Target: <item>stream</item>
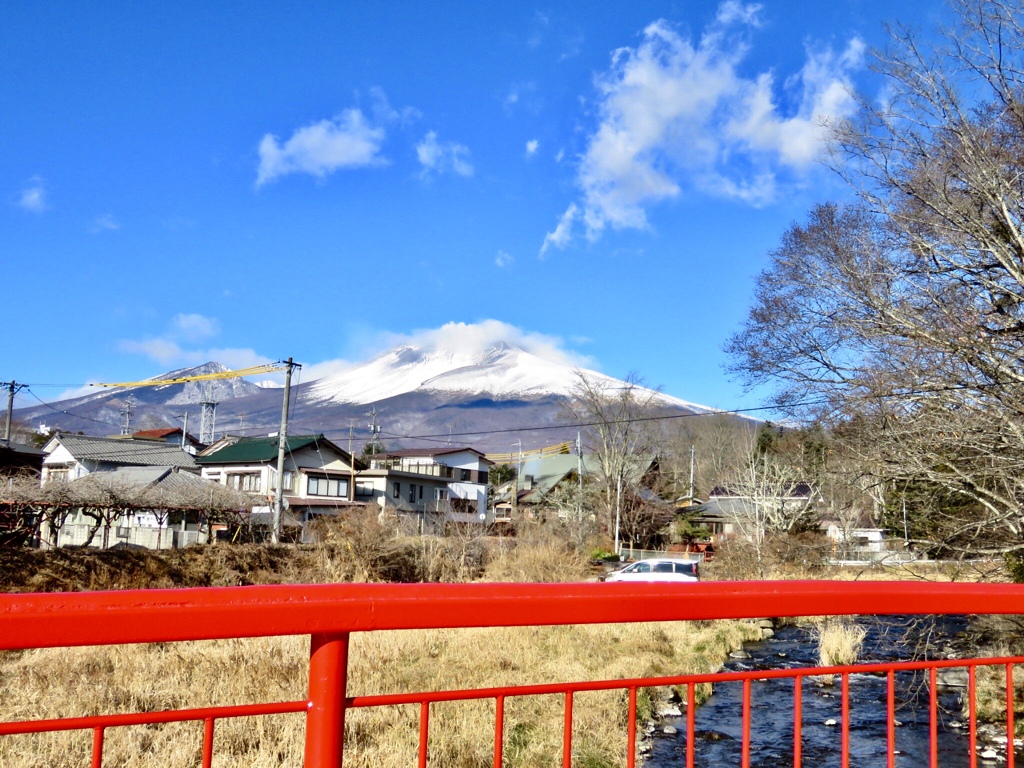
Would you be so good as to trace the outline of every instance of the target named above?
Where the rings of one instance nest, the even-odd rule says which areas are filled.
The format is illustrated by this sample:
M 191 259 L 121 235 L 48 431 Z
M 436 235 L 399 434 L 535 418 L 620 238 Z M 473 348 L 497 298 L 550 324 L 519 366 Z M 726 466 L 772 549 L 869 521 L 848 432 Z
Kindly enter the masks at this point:
M 927 648 L 926 658 L 937 658 L 950 651 L 955 638 L 968 627 L 965 617 L 943 617 L 934 622 L 916 617 L 875 617 L 859 620 L 867 630 L 859 663 L 903 661 L 915 656 L 915 645 Z M 793 680 L 754 681 L 751 690 L 751 766 L 770 768 L 793 765 Z M 697 708 L 695 718 L 695 765 L 717 767 L 741 765 L 742 683 L 717 683 L 711 698 Z M 876 768 L 886 765 L 886 678 L 880 675 L 856 674 L 850 676 L 850 768 Z M 838 768 L 841 764 L 841 686 L 838 676 L 831 687 L 808 678 L 803 683 L 802 765 L 818 768 Z M 898 768 L 928 768 L 930 753 L 929 726 L 929 694 L 926 673 L 897 672 L 896 677 L 896 744 Z M 729 659 L 723 671 L 799 668 L 817 665 L 817 645 L 808 627 L 789 626 L 778 629 L 773 638 L 744 645 L 749 659 Z M 969 766 L 968 724 L 961 707 L 961 689 L 939 687 L 938 764 L 945 768 Z M 686 722 L 684 706 L 682 717 L 662 717 L 644 764 L 648 768 L 679 768 L 686 761 Z M 676 729 L 678 733 L 664 733 L 665 725 Z M 981 765 L 996 765 L 979 759 Z

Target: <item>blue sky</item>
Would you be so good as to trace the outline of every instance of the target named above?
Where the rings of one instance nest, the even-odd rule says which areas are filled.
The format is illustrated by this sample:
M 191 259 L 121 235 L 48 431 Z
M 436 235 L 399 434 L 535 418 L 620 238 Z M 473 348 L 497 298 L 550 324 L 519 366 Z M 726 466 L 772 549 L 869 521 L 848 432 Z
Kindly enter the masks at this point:
M 818 163 L 821 117 L 851 114 L 850 87 L 875 95 L 881 88 L 868 69 L 871 47 L 885 44 L 882 22 L 898 20 L 929 28 L 942 17 L 938 0 L 801 2 L 485 3 L 58 2 L 9 0 L 0 6 L 0 232 L 8 308 L 0 380 L 25 382 L 46 401 L 92 381 L 135 380 L 213 359 L 234 367 L 290 357 L 305 364 L 304 380 L 360 361 L 400 339 L 446 339 L 481 344 L 498 335 L 577 360 L 616 377 L 632 373 L 678 397 L 721 408 L 754 407 L 760 400 L 724 374 L 722 344 L 744 319 L 755 277 L 785 229 L 816 201 L 843 197 L 844 187 Z

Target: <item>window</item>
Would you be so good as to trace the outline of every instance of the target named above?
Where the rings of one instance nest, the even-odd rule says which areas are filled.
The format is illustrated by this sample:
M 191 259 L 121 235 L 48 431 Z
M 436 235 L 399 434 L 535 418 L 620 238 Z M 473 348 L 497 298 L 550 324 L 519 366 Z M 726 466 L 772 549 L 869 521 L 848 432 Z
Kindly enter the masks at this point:
M 435 494 L 434 496 L 435 500 L 447 500 L 449 497 L 449 490 L 445 488 L 446 489 L 437 488 L 439 489 L 435 489 Z
M 347 479 L 341 479 L 322 477 L 308 477 L 308 495 L 315 496 L 348 497 L 349 483 Z
M 248 473 L 246 474 L 237 474 L 229 475 L 229 485 L 237 490 L 245 492 L 258 493 L 261 485 L 259 473 Z
M 399 498 L 401 494 L 401 486 L 400 482 L 393 482 L 392 493 L 393 498 Z
M 371 483 L 360 481 L 356 481 L 355 492 L 356 497 L 372 497 L 374 489 Z
M 415 484 L 410 484 L 409 489 L 409 496 L 408 498 L 409 502 L 416 502 L 416 488 Z
M 424 491 L 424 486 L 420 484 L 419 489 L 419 499 L 421 500 L 423 499 Z
M 293 470 L 285 470 L 283 473 L 283 480 L 282 491 L 293 491 L 295 484 L 295 478 Z M 275 484 L 276 482 L 276 471 L 273 472 L 272 479 Z M 273 486 L 276 490 L 276 485 Z
M 471 470 L 467 469 L 459 469 L 460 477 L 460 482 L 469 482 L 471 479 Z

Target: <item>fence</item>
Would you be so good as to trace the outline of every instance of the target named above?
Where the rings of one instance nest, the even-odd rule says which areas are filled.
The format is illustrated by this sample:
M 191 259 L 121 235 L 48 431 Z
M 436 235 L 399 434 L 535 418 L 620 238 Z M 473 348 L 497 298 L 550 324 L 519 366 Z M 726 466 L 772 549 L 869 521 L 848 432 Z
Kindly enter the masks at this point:
M 104 734 L 110 727 L 195 720 L 203 724 L 202 765 L 211 766 L 216 721 L 228 718 L 305 712 L 305 768 L 333 768 L 343 763 L 345 712 L 351 708 L 419 704 L 420 712 L 419 766 L 427 766 L 431 703 L 445 701 L 490 699 L 495 702 L 494 766 L 502 766 L 504 745 L 504 704 L 507 697 L 544 694 L 564 697 L 563 766 L 572 766 L 574 694 L 584 691 L 616 689 L 626 691 L 626 765 L 635 765 L 637 737 L 637 690 L 671 684 L 685 688 L 688 705 L 686 766 L 693 768 L 694 690 L 702 682 L 734 682 L 742 686 L 742 766 L 750 766 L 751 689 L 753 681 L 775 677 L 793 678 L 793 765 L 801 766 L 802 683 L 808 676 L 828 672 L 840 676 L 842 702 L 841 745 L 842 767 L 849 766 L 849 678 L 856 673 L 887 675 L 887 766 L 896 766 L 895 673 L 920 669 L 930 674 L 933 741 L 929 765 L 938 766 L 934 691 L 938 669 L 953 666 L 967 668 L 971 766 L 976 765 L 976 674 L 981 665 L 1004 669 L 1007 738 L 1014 735 L 1013 670 L 1024 658 L 976 659 L 743 672 L 565 683 L 351 697 L 346 690 L 350 633 L 388 630 L 560 625 L 745 618 L 850 615 L 938 615 L 958 613 L 1024 614 L 1024 586 L 877 582 L 724 582 L 681 585 L 642 584 L 305 585 L 67 594 L 0 595 L 0 650 L 298 635 L 311 636 L 308 698 L 298 701 L 0 723 L 0 736 L 64 730 L 91 730 L 93 768 L 102 766 Z M 1012 747 L 1006 761 L 1013 767 Z

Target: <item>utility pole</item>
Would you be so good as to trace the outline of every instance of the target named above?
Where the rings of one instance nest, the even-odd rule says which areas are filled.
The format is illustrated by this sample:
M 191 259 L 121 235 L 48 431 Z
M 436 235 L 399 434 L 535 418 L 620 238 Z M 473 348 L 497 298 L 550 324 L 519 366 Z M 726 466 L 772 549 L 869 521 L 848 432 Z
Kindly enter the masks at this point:
M 130 420 L 134 407 L 134 403 L 130 394 L 120 409 L 120 414 L 123 418 L 123 422 L 120 429 L 120 434 L 126 436 L 131 434 Z
M 690 456 L 689 492 L 689 505 L 693 507 L 694 499 L 695 486 L 694 483 L 695 461 L 695 446 L 691 445 Z
M 375 407 L 373 407 L 368 415 L 371 416 L 371 424 L 368 425 L 371 432 L 370 449 L 371 455 L 379 452 L 379 447 L 378 440 L 381 429 L 377 421 L 377 413 Z
M 27 385 L 18 383 L 12 380 L 11 382 L 7 383 L 8 395 L 6 417 L 4 436 L 4 440 L 10 442 L 12 419 L 13 403 L 14 395 Z
M 352 424 L 350 420 L 349 429 L 348 447 L 350 470 L 350 478 L 349 501 L 354 501 L 355 487 L 355 480 L 354 457 L 352 453 L 353 429 Z
M 280 541 L 281 524 L 283 505 L 283 482 L 285 455 L 287 440 L 288 415 L 290 400 L 290 388 L 293 369 L 300 366 L 291 357 L 283 363 L 286 365 L 281 422 L 278 438 L 277 479 L 276 485 L 275 502 L 273 508 L 273 523 L 272 542 L 276 544 Z
M 581 433 L 578 431 L 576 441 L 576 449 L 578 460 L 578 466 L 577 470 L 578 478 L 578 490 L 579 494 L 578 507 L 578 519 L 581 523 L 583 519 L 583 467 L 582 448 Z
M 181 440 L 180 445 L 182 452 L 188 452 L 186 447 L 187 435 L 188 414 L 187 409 L 183 415 L 183 431 Z

